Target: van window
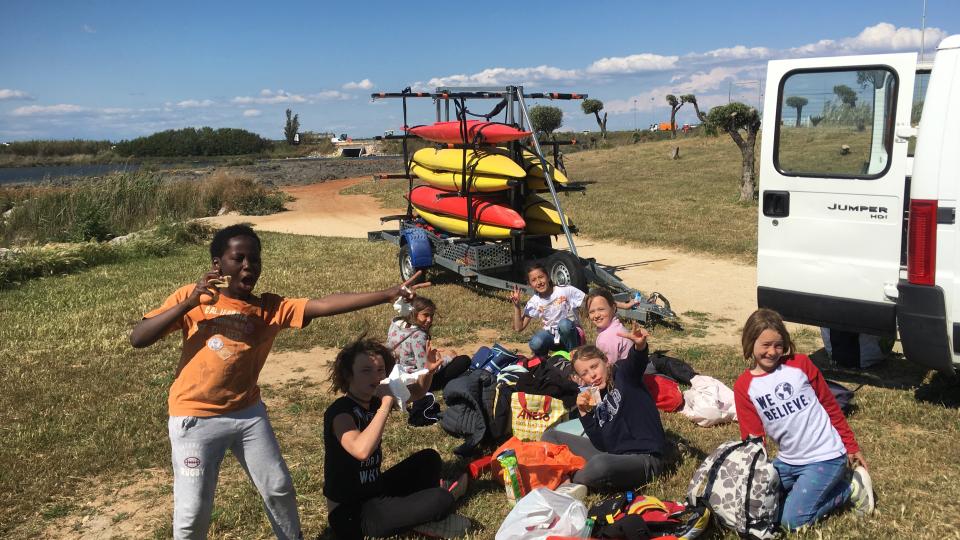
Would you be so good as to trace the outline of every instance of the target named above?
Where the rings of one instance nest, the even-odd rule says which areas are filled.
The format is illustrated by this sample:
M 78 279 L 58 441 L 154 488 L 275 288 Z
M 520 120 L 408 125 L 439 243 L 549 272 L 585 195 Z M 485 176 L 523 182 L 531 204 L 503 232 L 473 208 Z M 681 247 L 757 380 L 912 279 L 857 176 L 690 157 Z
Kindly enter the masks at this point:
M 930 70 L 920 70 L 916 71 L 910 122 L 912 127 L 918 127 L 922 112 L 927 88 L 931 72 Z M 916 143 L 916 136 L 908 138 L 908 156 L 913 156 Z
M 784 175 L 867 179 L 881 176 L 888 166 L 892 139 L 893 116 L 898 82 L 896 75 L 890 69 L 878 67 L 866 67 L 857 69 L 831 70 L 805 70 L 788 73 L 781 82 L 774 159 L 778 170 Z

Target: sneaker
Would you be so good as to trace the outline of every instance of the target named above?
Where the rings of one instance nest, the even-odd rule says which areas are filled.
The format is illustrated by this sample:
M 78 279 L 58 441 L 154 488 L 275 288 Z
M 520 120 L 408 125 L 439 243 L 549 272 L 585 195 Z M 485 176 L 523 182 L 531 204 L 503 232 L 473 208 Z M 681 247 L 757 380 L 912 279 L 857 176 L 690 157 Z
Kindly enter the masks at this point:
M 456 502 L 466 495 L 468 487 L 469 477 L 468 473 L 464 472 L 460 477 L 455 480 L 440 480 L 440 487 L 450 492 Z
M 875 506 L 875 501 L 871 478 L 868 471 L 860 465 L 854 469 L 851 481 L 851 495 L 850 499 L 854 513 L 859 517 L 862 517 L 873 513 Z
M 585 485 L 568 482 L 566 482 L 554 489 L 555 493 L 566 495 L 582 502 L 586 497 L 588 493 L 588 489 Z
M 464 538 L 469 531 L 472 525 L 471 521 L 467 518 L 458 514 L 451 514 L 441 520 L 425 523 L 412 527 L 412 530 L 420 534 L 432 538 L 451 539 Z

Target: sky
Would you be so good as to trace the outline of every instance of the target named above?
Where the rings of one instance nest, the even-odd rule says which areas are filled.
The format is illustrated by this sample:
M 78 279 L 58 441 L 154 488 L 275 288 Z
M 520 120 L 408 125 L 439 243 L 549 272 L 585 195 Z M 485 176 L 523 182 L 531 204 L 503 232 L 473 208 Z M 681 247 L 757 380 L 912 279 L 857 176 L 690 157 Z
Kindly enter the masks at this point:
M 302 131 L 345 133 L 358 138 L 400 129 L 404 123 L 400 100 L 370 100 L 371 91 L 430 90 L 438 85 L 501 86 L 520 83 L 528 91 L 583 92 L 603 102 L 610 130 L 625 130 L 670 120 L 665 95 L 694 93 L 703 109 L 735 99 L 756 106 L 762 94 L 767 61 L 774 59 L 920 51 L 923 0 L 808 0 L 793 4 L 756 0 L 725 2 L 693 0 L 671 4 L 645 1 L 547 2 L 439 3 L 395 2 L 301 2 L 195 1 L 1 0 L 0 5 L 0 141 L 73 138 L 122 140 L 168 129 L 208 126 L 245 128 L 272 139 L 282 139 L 286 108 L 298 113 Z M 959 0 L 926 0 L 925 48 L 929 58 L 942 38 L 960 31 Z M 564 130 L 597 130 L 597 122 L 574 102 L 535 101 L 564 110 Z M 408 125 L 425 124 L 436 119 L 429 99 L 410 104 Z M 689 105 L 680 110 L 678 122 L 694 122 Z M 474 112 L 486 112 L 493 102 L 468 103 Z

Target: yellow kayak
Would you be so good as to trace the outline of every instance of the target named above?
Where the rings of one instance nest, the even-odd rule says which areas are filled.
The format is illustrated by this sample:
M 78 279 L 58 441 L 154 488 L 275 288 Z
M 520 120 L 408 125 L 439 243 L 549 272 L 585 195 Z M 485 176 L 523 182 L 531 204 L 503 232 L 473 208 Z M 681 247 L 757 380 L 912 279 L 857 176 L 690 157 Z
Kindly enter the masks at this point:
M 414 206 L 418 215 L 430 224 L 435 227 L 446 232 L 464 236 L 467 235 L 467 221 L 456 217 L 428 212 L 419 207 Z M 511 229 L 487 224 L 479 224 L 476 233 L 479 238 L 494 239 L 506 239 L 511 237 Z
M 477 174 L 518 178 L 523 178 L 526 174 L 523 168 L 508 157 L 499 153 L 493 153 L 466 149 L 467 166 Z M 442 149 L 424 148 L 414 153 L 412 159 L 415 164 L 437 171 L 449 171 L 462 172 L 464 150 L 456 149 Z
M 459 172 L 447 171 L 437 171 L 412 163 L 409 170 L 423 181 L 437 188 L 452 191 L 457 191 L 461 189 L 463 175 Z M 512 179 L 502 176 L 477 175 L 467 176 L 471 192 L 494 192 L 509 189 L 508 181 Z
M 546 200 L 538 196 L 534 195 L 527 198 L 524 207 L 523 216 L 527 224 L 525 228 L 526 232 L 534 234 L 559 234 L 563 232 L 559 213 L 551 202 Z M 568 214 L 567 219 L 568 226 L 573 226 L 573 223 Z
M 523 152 L 524 167 L 527 171 L 528 185 L 531 177 L 543 179 L 545 176 L 541 161 L 534 153 L 527 151 Z M 569 182 L 569 180 L 562 171 L 553 166 L 548 156 L 547 161 L 548 169 L 553 176 L 554 182 L 565 184 Z M 546 189 L 545 181 L 543 183 L 544 189 Z

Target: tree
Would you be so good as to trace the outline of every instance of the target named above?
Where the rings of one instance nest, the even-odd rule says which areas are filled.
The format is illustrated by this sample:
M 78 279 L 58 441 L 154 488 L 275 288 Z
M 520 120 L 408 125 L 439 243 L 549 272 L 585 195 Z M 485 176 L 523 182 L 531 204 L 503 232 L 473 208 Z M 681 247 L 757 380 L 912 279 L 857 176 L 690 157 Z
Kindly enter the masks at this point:
M 706 123 L 706 116 L 699 108 L 696 96 L 692 94 L 681 95 L 681 101 L 685 103 L 691 103 L 695 110 L 696 117 L 698 118 L 701 123 Z
M 561 126 L 563 114 L 562 110 L 556 107 L 539 105 L 530 108 L 529 113 L 532 126 L 536 132 L 541 132 L 550 134 Z
M 755 143 L 761 125 L 760 116 L 756 109 L 739 102 L 732 103 L 712 108 L 707 115 L 707 122 L 721 131 L 728 133 L 740 149 L 742 156 L 742 166 L 739 202 L 753 201 L 756 188 L 755 159 Z M 742 137 L 741 130 L 746 130 L 746 138 Z
M 675 123 L 676 114 L 683 105 L 685 101 L 676 97 L 674 94 L 669 94 L 666 96 L 666 100 L 671 107 L 671 114 L 670 121 L 672 136 L 672 138 L 675 138 L 676 130 L 676 121 Z
M 836 94 L 843 104 L 851 108 L 856 106 L 857 96 L 855 91 L 847 85 L 837 85 L 833 87 L 833 92 Z
M 603 109 L 604 105 L 602 101 L 588 98 L 583 101 L 581 105 L 582 109 L 585 114 L 594 114 L 601 131 L 601 138 L 605 139 L 606 136 L 607 116 L 605 112 L 601 120 L 599 112 Z
M 299 123 L 298 114 L 292 115 L 291 109 L 286 109 L 286 122 L 284 130 L 285 139 L 288 144 L 294 144 L 296 135 L 299 131 L 300 124 Z
M 796 115 L 796 120 L 795 127 L 800 127 L 801 121 L 801 115 L 803 107 L 808 104 L 808 99 L 804 97 L 800 96 L 791 96 L 786 99 L 785 104 L 789 107 L 795 108 L 797 112 Z

